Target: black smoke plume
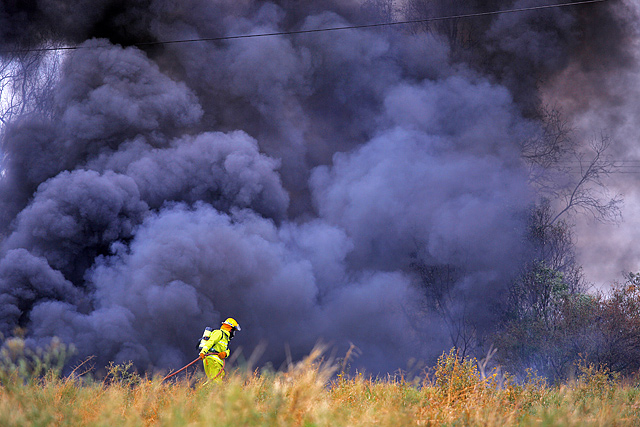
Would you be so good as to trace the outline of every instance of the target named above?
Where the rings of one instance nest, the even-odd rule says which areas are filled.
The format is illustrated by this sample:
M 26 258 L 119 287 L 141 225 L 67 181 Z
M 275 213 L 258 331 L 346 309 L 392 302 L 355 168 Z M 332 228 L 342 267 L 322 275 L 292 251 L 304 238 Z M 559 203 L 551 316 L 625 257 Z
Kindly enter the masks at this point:
M 355 363 L 375 372 L 404 368 L 411 357 L 429 360 L 452 345 L 445 319 L 427 308 L 424 286 L 414 266 L 453 266 L 459 273 L 451 291 L 448 321 L 468 320 L 479 332 L 491 330 L 503 292 L 523 261 L 527 210 L 536 197 L 520 157 L 520 143 L 541 131 L 536 109 L 540 104 L 539 81 L 561 74 L 571 63 L 593 61 L 583 50 L 602 34 L 617 35 L 618 50 L 597 49 L 613 58 L 625 50 L 612 13 L 618 2 L 492 16 L 460 23 L 461 33 L 446 33 L 450 27 L 369 29 L 240 40 L 147 45 L 143 43 L 348 25 L 376 19 L 379 2 L 333 1 L 318 2 L 209 0 L 65 1 L 0 2 L 0 44 L 6 52 L 48 43 L 79 44 L 79 49 L 66 52 L 49 111 L 23 115 L 6 126 L 2 147 L 0 277 L 0 332 L 6 337 L 22 326 L 31 345 L 43 344 L 55 336 L 77 347 L 79 359 L 95 354 L 100 362 L 133 360 L 140 369 L 177 368 L 194 357 L 194 344 L 205 325 L 215 326 L 228 315 L 237 318 L 243 329 L 234 342 L 248 354 L 261 342 L 268 343 L 263 359 L 279 366 L 289 348 L 294 358 L 305 354 L 320 339 L 334 344 L 342 355 L 352 342 L 362 353 Z M 529 0 L 480 2 L 432 2 L 431 14 L 469 13 L 541 4 Z M 584 28 L 596 16 L 608 18 L 602 28 Z

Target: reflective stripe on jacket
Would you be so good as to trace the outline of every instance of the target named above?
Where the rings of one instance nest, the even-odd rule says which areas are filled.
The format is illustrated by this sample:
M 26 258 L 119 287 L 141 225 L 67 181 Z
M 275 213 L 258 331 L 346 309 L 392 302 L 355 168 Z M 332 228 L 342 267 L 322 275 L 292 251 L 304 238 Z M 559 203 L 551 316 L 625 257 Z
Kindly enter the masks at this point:
M 219 329 L 213 331 L 209 339 L 205 343 L 200 353 L 205 353 L 213 352 L 215 353 L 226 352 L 227 357 L 231 354 L 228 348 L 228 344 L 230 339 L 230 334 L 226 331 Z M 216 359 L 221 360 L 216 356 L 212 356 Z

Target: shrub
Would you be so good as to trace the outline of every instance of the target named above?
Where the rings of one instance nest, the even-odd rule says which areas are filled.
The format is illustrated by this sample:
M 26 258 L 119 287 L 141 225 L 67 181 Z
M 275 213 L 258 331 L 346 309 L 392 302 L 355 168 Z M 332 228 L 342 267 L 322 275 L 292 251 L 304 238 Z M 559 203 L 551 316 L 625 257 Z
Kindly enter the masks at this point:
M 576 398 L 581 400 L 587 398 L 596 398 L 600 399 L 607 398 L 611 398 L 616 386 L 619 384 L 620 374 L 616 372 L 612 372 L 607 366 L 601 364 L 597 365 L 582 358 L 576 362 L 578 374 L 575 385 L 576 394 Z
M 434 374 L 435 378 L 435 385 L 446 398 L 450 400 L 463 397 L 475 388 L 483 383 L 483 379 L 477 366 L 477 360 L 474 358 L 460 358 L 457 351 L 454 347 L 448 354 L 444 353 L 438 358 Z

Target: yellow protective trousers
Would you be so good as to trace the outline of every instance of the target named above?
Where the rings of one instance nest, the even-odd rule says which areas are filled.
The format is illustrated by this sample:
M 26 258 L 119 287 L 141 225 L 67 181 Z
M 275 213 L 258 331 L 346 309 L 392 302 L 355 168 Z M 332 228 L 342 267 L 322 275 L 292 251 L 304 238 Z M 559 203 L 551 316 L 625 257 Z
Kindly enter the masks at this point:
M 205 372 L 210 381 L 214 381 L 217 382 L 222 380 L 225 375 L 224 368 L 224 364 L 220 358 L 213 356 L 208 356 L 203 360 L 204 368 Z

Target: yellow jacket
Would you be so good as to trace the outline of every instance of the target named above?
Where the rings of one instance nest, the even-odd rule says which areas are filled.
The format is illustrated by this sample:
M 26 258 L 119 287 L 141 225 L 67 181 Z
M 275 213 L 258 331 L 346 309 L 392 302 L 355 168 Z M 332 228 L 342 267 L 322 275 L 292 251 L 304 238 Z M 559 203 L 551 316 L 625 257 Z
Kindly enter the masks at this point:
M 230 339 L 230 335 L 229 332 L 218 329 L 212 332 L 208 340 L 205 341 L 203 346 L 199 354 L 205 354 L 211 352 L 218 353 L 225 352 L 227 357 L 231 354 L 228 348 L 228 344 Z M 211 355 L 213 356 L 207 356 L 222 361 L 219 357 Z

